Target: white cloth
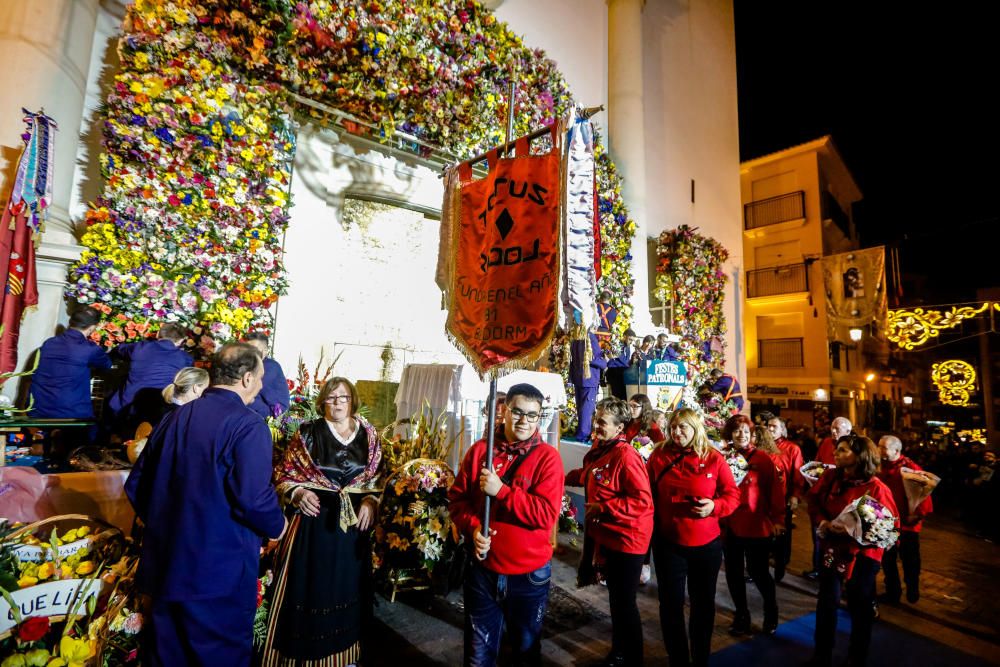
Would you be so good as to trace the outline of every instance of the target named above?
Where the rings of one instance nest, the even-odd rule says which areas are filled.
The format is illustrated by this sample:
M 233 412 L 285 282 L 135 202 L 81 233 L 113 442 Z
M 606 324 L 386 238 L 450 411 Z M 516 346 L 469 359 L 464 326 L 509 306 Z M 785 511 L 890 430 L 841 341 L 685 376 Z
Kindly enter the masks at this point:
M 596 278 L 594 265 L 595 253 L 594 223 L 596 213 L 594 140 L 592 123 L 587 119 L 576 119 L 570 126 L 567 140 L 565 197 L 564 248 L 563 306 L 559 323 L 565 328 L 579 322 L 588 332 L 596 321 Z

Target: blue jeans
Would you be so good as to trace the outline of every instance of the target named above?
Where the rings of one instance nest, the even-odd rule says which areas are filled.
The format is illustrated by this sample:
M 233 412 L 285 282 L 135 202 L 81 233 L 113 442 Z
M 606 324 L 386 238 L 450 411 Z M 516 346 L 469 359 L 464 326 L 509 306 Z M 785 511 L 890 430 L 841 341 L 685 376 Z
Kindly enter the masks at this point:
M 540 636 L 550 588 L 551 562 L 530 573 L 518 575 L 505 575 L 492 572 L 473 559 L 466 574 L 464 585 L 465 626 L 464 635 L 464 666 L 469 667 L 494 667 L 500 648 L 500 640 L 505 628 L 511 645 L 514 665 L 527 665 L 536 666 L 541 664 L 541 651 Z

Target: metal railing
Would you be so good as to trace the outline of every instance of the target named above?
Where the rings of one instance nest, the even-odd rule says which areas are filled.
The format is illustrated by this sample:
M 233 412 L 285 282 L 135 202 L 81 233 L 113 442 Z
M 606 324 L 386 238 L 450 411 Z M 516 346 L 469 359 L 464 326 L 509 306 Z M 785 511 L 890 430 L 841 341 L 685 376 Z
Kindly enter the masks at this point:
M 744 204 L 744 216 L 745 230 L 753 229 L 792 220 L 805 218 L 804 199 L 804 191 L 801 191 Z
M 747 271 L 747 298 L 763 297 L 775 295 L 809 291 L 808 271 L 805 263 L 792 264 Z
M 804 367 L 803 338 L 781 338 L 779 339 L 766 339 L 758 340 L 758 368 L 775 367 Z

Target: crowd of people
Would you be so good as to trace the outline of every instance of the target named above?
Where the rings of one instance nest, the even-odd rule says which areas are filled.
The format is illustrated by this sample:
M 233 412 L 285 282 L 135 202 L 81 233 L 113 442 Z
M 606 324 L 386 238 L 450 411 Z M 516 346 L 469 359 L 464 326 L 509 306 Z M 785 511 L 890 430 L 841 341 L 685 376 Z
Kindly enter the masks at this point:
M 613 628 L 608 666 L 641 665 L 645 648 L 636 592 L 655 569 L 662 636 L 671 665 L 708 665 L 715 619 L 717 582 L 723 564 L 735 611 L 730 633 L 748 636 L 754 629 L 747 591 L 748 576 L 763 598 L 760 632 L 773 636 L 780 622 L 776 588 L 789 563 L 794 512 L 807 503 L 814 545 L 812 569 L 803 575 L 819 583 L 813 665 L 830 665 L 842 590 L 851 618 L 850 664 L 865 664 L 873 629 L 877 572 L 884 568 L 885 602 L 920 600 L 920 526 L 933 507 L 929 497 L 915 508 L 908 506 L 901 468 L 920 469 L 893 434 L 875 443 L 839 416 L 811 458 L 830 470 L 812 481 L 802 473 L 805 457 L 779 416 L 762 413 L 758 424 L 739 412 L 724 423 L 722 450 L 712 445 L 699 412 L 683 407 L 668 415 L 655 410 L 645 394 L 634 392 L 627 401 L 612 394 L 579 414 L 593 423 L 592 445 L 579 468 L 565 473 L 559 452 L 545 443 L 538 431 L 544 397 L 534 385 L 516 384 L 504 394 L 493 439 L 493 466 L 485 466 L 488 438 L 483 437 L 466 452 L 448 495 L 451 519 L 470 549 L 464 580 L 464 665 L 496 665 L 503 635 L 508 637 L 515 664 L 540 664 L 542 626 L 552 578 L 553 534 L 567 485 L 584 489 L 584 539 L 577 583 L 606 585 Z M 131 362 L 126 382 L 112 395 L 111 412 L 116 426 L 150 419 L 155 427 L 128 479 L 125 490 L 143 526 L 138 584 L 150 598 L 149 663 L 167 665 L 198 663 L 249 664 L 253 653 L 252 629 L 262 545 L 276 564 L 266 641 L 257 656 L 263 665 L 348 665 L 362 662 L 374 603 L 369 540 L 379 509 L 383 472 L 380 436 L 361 415 L 357 390 L 348 378 L 334 377 L 322 387 L 315 407 L 322 417 L 304 424 L 273 462 L 271 434 L 263 418 L 288 407 L 288 391 L 268 382 L 268 373 L 284 375 L 267 355 L 267 337 L 258 333 L 220 348 L 207 371 L 191 366 L 172 326 L 164 324 L 155 340 L 120 347 L 111 354 Z M 66 332 L 45 342 L 32 391 L 36 414 L 50 414 L 56 404 L 78 418 L 90 416 L 89 370 L 110 368 L 113 358 L 88 340 L 98 313 L 85 308 L 74 315 Z M 863 495 L 882 504 L 902 534 L 892 548 L 859 545 L 838 519 L 843 509 Z M 737 452 L 745 463 L 745 473 L 737 481 L 728 461 Z M 652 444 L 644 454 L 633 445 L 637 437 Z M 487 530 L 483 518 L 487 497 L 493 505 Z M 638 349 L 659 350 L 649 336 Z M 601 344 L 591 341 L 597 359 Z

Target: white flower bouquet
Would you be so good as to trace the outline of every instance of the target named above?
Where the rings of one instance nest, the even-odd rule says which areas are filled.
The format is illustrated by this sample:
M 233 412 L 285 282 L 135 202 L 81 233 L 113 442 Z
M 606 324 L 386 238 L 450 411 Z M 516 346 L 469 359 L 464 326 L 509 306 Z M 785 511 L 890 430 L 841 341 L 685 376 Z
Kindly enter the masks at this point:
M 815 484 L 824 473 L 828 471 L 836 468 L 836 466 L 816 461 L 811 461 L 800 467 L 799 471 L 810 485 Z
M 652 452 L 655 447 L 655 443 L 648 436 L 638 435 L 632 439 L 631 444 L 641 456 L 644 461 L 648 461 L 649 458 Z
M 832 523 L 845 527 L 847 535 L 851 537 L 862 546 L 871 546 L 885 549 L 890 548 L 896 543 L 899 533 L 895 526 L 896 518 L 880 503 L 867 494 L 849 504 Z
M 940 477 L 929 472 L 921 470 L 917 471 L 905 466 L 901 468 L 901 476 L 903 481 L 904 491 L 907 498 L 909 509 L 909 513 L 913 514 L 918 506 L 927 498 L 940 482 Z
M 727 463 L 732 473 L 736 485 L 740 484 L 746 476 L 749 471 L 749 465 L 745 457 L 740 453 L 732 448 L 723 452 Z

